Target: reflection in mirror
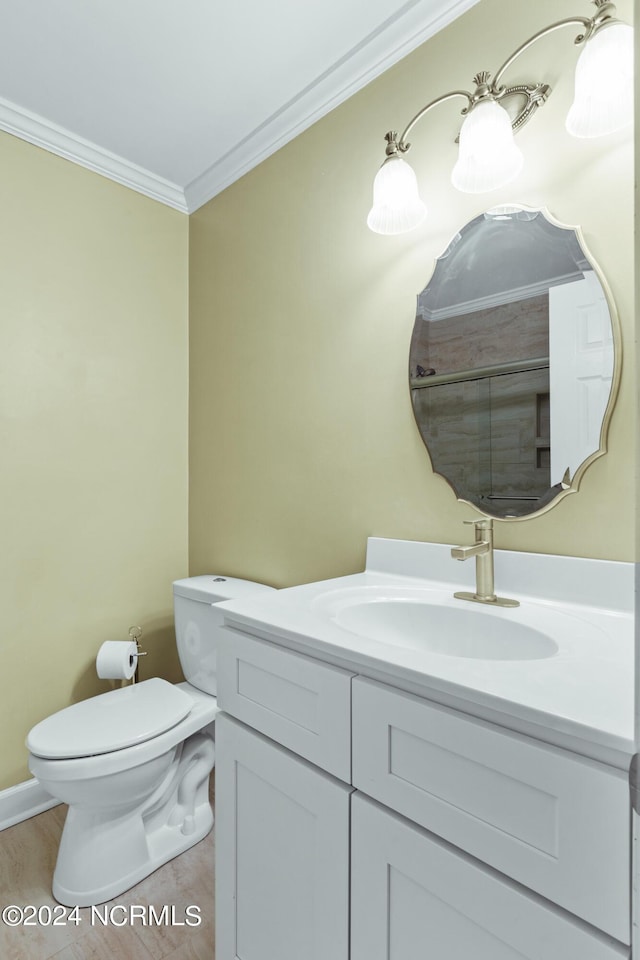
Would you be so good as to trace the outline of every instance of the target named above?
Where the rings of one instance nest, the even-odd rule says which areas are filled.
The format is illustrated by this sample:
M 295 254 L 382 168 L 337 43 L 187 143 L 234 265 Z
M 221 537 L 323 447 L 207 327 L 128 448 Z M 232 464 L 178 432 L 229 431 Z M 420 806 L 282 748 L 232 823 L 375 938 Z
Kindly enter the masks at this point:
M 418 297 L 417 315 L 410 348 L 410 382 L 414 414 L 435 471 L 447 479 L 460 499 L 470 502 L 488 515 L 500 518 L 523 517 L 547 508 L 560 493 L 576 489 L 585 468 L 605 447 L 606 430 L 619 374 L 620 347 L 614 310 L 576 230 L 554 223 L 544 211 L 502 206 L 475 218 L 456 235 L 437 262 L 431 280 Z

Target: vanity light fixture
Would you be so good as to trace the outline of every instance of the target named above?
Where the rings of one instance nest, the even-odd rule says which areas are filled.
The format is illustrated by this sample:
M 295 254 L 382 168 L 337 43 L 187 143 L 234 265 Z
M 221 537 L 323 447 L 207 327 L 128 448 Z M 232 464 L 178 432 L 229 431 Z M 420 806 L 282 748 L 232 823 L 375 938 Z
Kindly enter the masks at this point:
M 548 98 L 551 89 L 547 83 L 525 83 L 505 87 L 501 82 L 504 73 L 519 56 L 541 38 L 565 26 L 580 26 L 583 30 L 575 39 L 575 44 L 584 45 L 576 67 L 574 100 L 566 120 L 567 131 L 575 137 L 591 138 L 611 133 L 631 123 L 633 112 L 633 28 L 617 19 L 615 5 L 607 0 L 593 0 L 598 10 L 592 18 L 578 16 L 556 22 L 536 33 L 515 50 L 492 78 L 489 72 L 478 73 L 473 79 L 476 86 L 473 93 L 458 89 L 434 99 L 416 114 L 399 137 L 394 130 L 386 134 L 386 158 L 374 181 L 374 203 L 366 221 L 373 232 L 389 235 L 403 233 L 416 228 L 424 219 L 428 210 L 419 195 L 415 173 L 403 157 L 411 145 L 407 138 L 415 125 L 435 106 L 451 99 L 462 97 L 468 102 L 461 112 L 465 118 L 459 134 L 459 155 L 451 176 L 454 187 L 466 193 L 485 193 L 506 185 L 518 175 L 523 165 L 523 158 L 513 136 Z M 505 106 L 505 102 L 518 96 L 523 102 L 514 117 Z

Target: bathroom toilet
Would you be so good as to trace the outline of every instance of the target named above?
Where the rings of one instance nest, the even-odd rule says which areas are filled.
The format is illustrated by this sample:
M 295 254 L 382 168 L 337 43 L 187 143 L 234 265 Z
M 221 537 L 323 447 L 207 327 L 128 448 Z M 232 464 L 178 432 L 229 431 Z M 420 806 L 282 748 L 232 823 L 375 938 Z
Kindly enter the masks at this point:
M 218 710 L 216 696 L 216 651 L 224 614 L 215 607 L 222 601 L 274 590 L 268 586 L 234 578 L 200 576 L 176 581 L 173 585 L 176 640 L 185 682 L 174 685 L 158 677 L 104 693 L 61 710 L 37 724 L 27 736 L 30 771 L 53 797 L 69 805 L 53 879 L 53 897 L 66 906 L 90 906 L 117 896 L 206 836 L 214 823 L 207 786 L 215 757 L 213 727 Z

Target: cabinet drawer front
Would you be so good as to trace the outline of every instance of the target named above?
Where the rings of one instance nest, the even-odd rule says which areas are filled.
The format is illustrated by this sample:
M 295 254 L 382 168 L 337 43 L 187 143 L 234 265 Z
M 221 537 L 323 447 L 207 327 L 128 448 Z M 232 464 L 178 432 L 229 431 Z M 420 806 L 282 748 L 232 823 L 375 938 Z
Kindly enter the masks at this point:
M 222 713 L 216 721 L 217 771 L 216 798 L 216 956 L 221 960 L 255 957 L 261 960 L 348 960 L 349 930 L 349 838 L 350 788 Z
M 532 894 L 393 813 L 356 794 L 352 797 L 351 934 L 351 960 L 405 960 L 409 957 L 427 957 L 431 960 L 581 960 L 620 960 L 629 956 L 628 949 Z
M 374 682 L 358 679 L 353 682 L 353 784 L 362 791 L 622 941 L 630 943 L 629 860 L 630 839 L 628 783 L 623 773 L 496 727 Z
M 351 673 L 319 662 L 233 630 L 225 629 L 220 639 L 218 653 L 218 703 L 221 709 L 348 783 L 351 778 L 350 732 L 351 690 Z

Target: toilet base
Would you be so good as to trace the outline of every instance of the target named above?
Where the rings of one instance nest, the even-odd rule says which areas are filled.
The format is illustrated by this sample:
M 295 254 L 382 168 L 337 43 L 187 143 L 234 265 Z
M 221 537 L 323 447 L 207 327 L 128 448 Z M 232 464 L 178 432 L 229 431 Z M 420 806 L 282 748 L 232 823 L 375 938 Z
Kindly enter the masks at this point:
M 196 812 L 196 831 L 185 838 L 178 828 L 166 826 L 157 830 L 154 836 L 149 837 L 149 855 L 140 863 L 125 875 L 106 884 L 92 889 L 75 889 L 67 884 L 73 883 L 72 875 L 75 872 L 59 860 L 54 875 L 52 889 L 54 898 L 63 905 L 84 907 L 103 903 L 123 893 L 144 879 L 160 867 L 185 851 L 208 835 L 215 820 L 209 804 Z
M 167 862 L 185 851 L 205 837 L 213 826 L 214 818 L 208 795 L 209 776 L 214 764 L 215 748 L 211 735 L 203 732 L 189 737 L 181 746 L 160 786 L 141 804 L 117 813 L 110 810 L 70 804 L 59 849 L 52 887 L 54 898 L 63 905 L 84 907 L 102 903 L 122 894 Z

